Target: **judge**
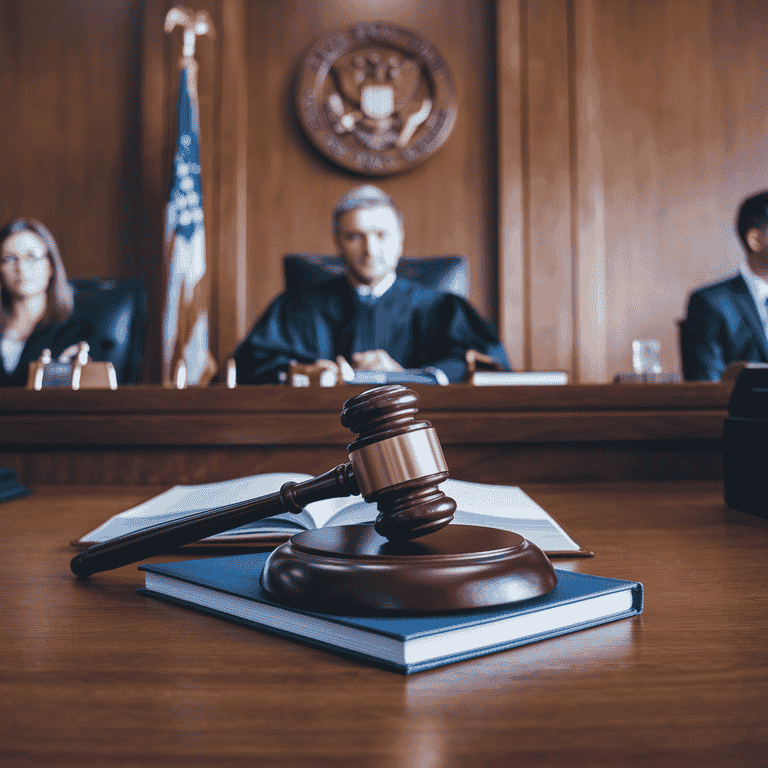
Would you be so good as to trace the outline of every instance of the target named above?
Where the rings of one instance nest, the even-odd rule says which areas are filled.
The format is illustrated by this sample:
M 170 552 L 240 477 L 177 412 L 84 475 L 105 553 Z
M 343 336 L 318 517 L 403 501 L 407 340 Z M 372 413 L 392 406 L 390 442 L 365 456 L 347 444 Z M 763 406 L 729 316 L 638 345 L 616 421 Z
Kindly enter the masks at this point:
M 697 290 L 690 296 L 681 344 L 684 376 L 686 380 L 719 381 L 726 367 L 731 363 L 743 361 L 768 363 L 768 202 L 768 190 L 747 198 L 741 205 L 737 216 L 736 229 L 745 253 L 745 259 L 738 274 L 728 279 Z
M 333 213 L 333 231 L 347 274 L 310 287 L 290 288 L 273 301 L 234 354 L 238 383 L 277 383 L 293 362 L 336 370 L 339 376 L 349 364 L 353 369 L 387 371 L 432 367 L 441 369 L 452 383 L 466 380 L 466 352 L 471 349 L 491 357 L 505 370 L 510 369 L 506 355 L 494 331 L 463 298 L 417 285 L 396 276 L 396 268 L 402 254 L 404 231 L 402 217 L 390 197 L 377 187 L 366 185 L 352 190 L 340 199 Z

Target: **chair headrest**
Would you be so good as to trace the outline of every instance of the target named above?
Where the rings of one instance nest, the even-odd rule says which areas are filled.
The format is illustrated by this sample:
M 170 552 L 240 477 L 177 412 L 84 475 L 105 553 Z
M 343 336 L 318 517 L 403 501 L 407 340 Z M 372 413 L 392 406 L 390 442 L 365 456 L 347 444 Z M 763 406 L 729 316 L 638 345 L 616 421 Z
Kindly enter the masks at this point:
M 405 257 L 400 260 L 397 269 L 397 275 L 429 288 L 449 292 L 466 298 L 468 291 L 466 262 L 463 256 L 456 255 L 439 255 L 424 257 Z M 346 269 L 340 256 L 321 254 L 288 254 L 284 258 L 285 289 L 308 287 L 332 279 L 346 273 Z
M 75 312 L 89 318 L 95 329 L 94 339 L 88 339 L 94 359 L 113 362 L 120 383 L 136 383 L 139 379 L 140 367 L 143 356 L 146 331 L 147 294 L 144 285 L 138 281 L 127 279 L 109 279 L 79 278 L 71 281 L 75 295 Z

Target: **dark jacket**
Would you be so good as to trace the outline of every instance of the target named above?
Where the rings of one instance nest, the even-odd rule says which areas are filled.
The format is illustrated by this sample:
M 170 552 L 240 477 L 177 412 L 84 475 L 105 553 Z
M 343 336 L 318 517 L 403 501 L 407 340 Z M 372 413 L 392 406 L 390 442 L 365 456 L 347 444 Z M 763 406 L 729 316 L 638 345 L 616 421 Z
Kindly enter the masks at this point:
M 82 341 L 92 341 L 95 336 L 93 325 L 88 319 L 76 313 L 68 319 L 58 324 L 45 328 L 36 327 L 32 334 L 26 342 L 19 361 L 14 371 L 7 373 L 0 358 L 0 387 L 26 387 L 28 376 L 29 364 L 40 357 L 43 349 L 50 349 L 54 360 L 67 348 Z
M 681 323 L 680 338 L 684 379 L 691 381 L 719 381 L 725 368 L 731 363 L 743 361 L 768 363 L 768 341 L 754 301 L 745 280 L 740 274 L 732 278 L 700 289 L 690 296 L 686 320 Z

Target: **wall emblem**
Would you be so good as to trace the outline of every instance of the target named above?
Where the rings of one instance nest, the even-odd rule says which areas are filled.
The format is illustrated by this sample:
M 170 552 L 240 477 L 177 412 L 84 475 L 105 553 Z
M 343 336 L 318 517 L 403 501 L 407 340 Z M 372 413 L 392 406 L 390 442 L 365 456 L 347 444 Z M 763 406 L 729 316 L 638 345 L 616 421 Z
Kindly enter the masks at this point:
M 296 93 L 297 113 L 304 132 L 315 147 L 336 164 L 362 174 L 380 176 L 401 172 L 427 158 L 446 141 L 454 125 L 457 109 L 452 77 L 442 57 L 423 37 L 408 29 L 376 21 L 340 30 L 315 43 L 301 62 Z

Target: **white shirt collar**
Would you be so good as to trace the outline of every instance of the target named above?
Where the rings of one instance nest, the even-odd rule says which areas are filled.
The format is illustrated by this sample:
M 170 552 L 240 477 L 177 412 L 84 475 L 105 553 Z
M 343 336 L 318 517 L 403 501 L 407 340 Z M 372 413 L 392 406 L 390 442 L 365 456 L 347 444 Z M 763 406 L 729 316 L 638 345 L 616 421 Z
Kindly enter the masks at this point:
M 359 296 L 371 296 L 377 299 L 379 298 L 391 288 L 396 279 L 396 274 L 392 272 L 379 282 L 376 286 L 372 287 L 365 285 L 354 285 L 355 289 Z
M 751 270 L 746 262 L 742 262 L 740 266 L 740 271 L 756 304 L 759 314 L 764 324 L 768 324 L 768 307 L 765 302 L 768 300 L 768 282 L 757 275 Z

